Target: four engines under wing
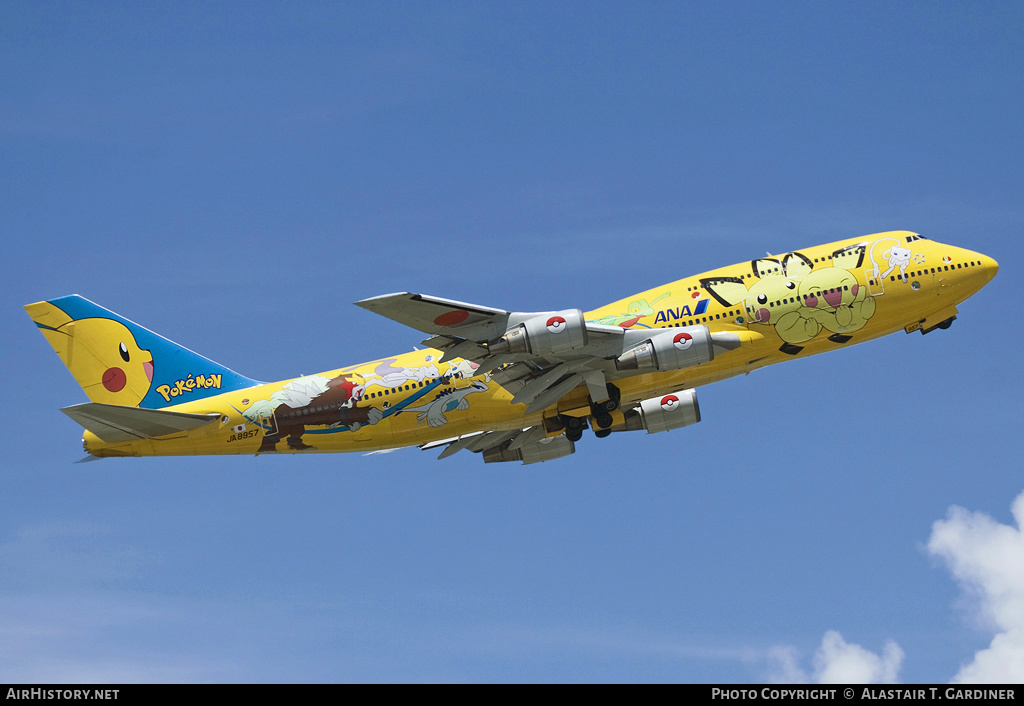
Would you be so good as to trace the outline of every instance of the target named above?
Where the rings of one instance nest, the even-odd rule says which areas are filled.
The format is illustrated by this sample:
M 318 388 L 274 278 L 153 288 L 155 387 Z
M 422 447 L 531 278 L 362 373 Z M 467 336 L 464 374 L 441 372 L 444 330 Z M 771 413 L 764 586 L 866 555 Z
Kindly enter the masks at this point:
M 618 407 L 618 391 L 611 381 L 640 373 L 675 370 L 711 362 L 717 352 L 739 348 L 742 339 L 736 334 L 710 331 L 706 325 L 633 330 L 587 322 L 580 309 L 540 312 L 513 312 L 415 293 L 394 293 L 359 301 L 357 305 L 431 335 L 421 343 L 444 352 L 441 361 L 462 358 L 480 365 L 479 373 L 492 372 L 492 378 L 513 394 L 513 403 L 526 403 L 528 415 L 553 405 L 579 385 L 586 385 L 598 424 L 604 431 L 611 423 L 609 413 Z M 441 458 L 464 448 L 483 453 L 486 461 L 522 460 L 526 464 L 573 453 L 572 443 L 583 433 L 574 427 L 574 419 L 568 418 L 565 439 L 556 443 L 538 427 L 508 432 L 486 432 L 429 444 L 425 448 L 448 445 Z M 659 431 L 699 421 L 695 398 L 690 390 L 691 406 L 683 423 L 648 422 L 661 398 L 643 401 L 626 410 L 627 428 Z

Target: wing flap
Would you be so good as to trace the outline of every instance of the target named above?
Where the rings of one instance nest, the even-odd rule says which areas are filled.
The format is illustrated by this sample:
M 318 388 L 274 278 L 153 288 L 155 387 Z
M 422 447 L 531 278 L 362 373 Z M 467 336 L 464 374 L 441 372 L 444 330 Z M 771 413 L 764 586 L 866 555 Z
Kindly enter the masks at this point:
M 521 461 L 525 465 L 558 458 L 574 452 L 574 443 L 563 435 L 547 438 L 543 426 L 534 426 L 523 429 L 477 432 L 465 436 L 422 445 L 421 449 L 436 448 L 442 445 L 448 445 L 437 458 L 441 459 L 446 458 L 464 449 L 476 453 L 481 453 L 485 463 L 496 462 Z
M 499 446 L 510 439 L 514 440 L 536 428 L 532 427 L 525 430 L 521 429 L 502 431 L 492 431 L 476 432 L 457 438 L 447 439 L 442 441 L 423 444 L 420 448 L 424 450 L 435 448 L 442 445 L 446 445 L 445 449 L 439 454 L 438 459 L 443 459 L 451 456 L 463 449 L 478 453 Z M 534 435 L 530 434 L 527 439 L 532 439 Z M 543 438 L 543 430 L 539 434 Z
M 221 416 L 215 413 L 207 414 L 195 414 L 98 403 L 84 403 L 60 409 L 69 417 L 105 442 L 112 443 L 159 437 L 183 432 L 203 426 L 216 420 Z

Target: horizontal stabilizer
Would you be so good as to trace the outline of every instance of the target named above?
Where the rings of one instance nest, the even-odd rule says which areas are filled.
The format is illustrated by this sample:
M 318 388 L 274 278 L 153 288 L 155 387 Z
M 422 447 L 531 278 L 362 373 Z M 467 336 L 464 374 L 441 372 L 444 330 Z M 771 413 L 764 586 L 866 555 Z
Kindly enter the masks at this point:
M 208 414 L 194 414 L 99 403 L 84 403 L 64 408 L 61 411 L 105 442 L 112 443 L 145 439 L 183 432 L 206 425 L 218 419 L 220 415 L 214 413 Z

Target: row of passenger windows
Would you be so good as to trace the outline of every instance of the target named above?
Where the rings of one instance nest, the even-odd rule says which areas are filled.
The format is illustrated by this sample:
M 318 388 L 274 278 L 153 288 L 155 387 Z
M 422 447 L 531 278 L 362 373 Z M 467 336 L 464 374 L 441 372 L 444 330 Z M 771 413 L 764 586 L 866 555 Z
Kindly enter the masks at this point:
M 965 264 L 957 263 L 955 266 L 951 265 L 945 265 L 937 268 L 925 269 L 909 273 L 907 273 L 906 277 L 917 277 L 923 274 L 935 274 L 938 272 L 977 266 L 981 264 L 979 261 L 972 261 Z M 902 278 L 899 276 L 894 275 L 890 277 L 891 282 Z
M 332 402 L 326 404 L 307 407 L 299 410 L 290 411 L 286 416 L 288 418 L 293 418 L 306 416 L 313 413 L 338 409 L 344 406 L 341 402 Z M 384 390 L 366 395 L 366 399 L 374 399 L 379 397 L 383 397 L 392 393 L 404 392 L 423 387 L 429 384 L 425 381 L 412 383 L 394 388 L 388 388 Z
M 670 328 L 678 326 L 689 326 L 696 325 L 719 319 L 727 319 L 730 317 L 737 317 L 742 313 L 739 309 L 732 311 L 728 311 L 721 314 L 710 315 L 693 319 L 686 321 L 679 321 L 675 323 L 666 323 L 655 327 L 659 328 Z
M 293 418 L 307 416 L 311 414 L 327 410 L 328 411 L 340 408 L 342 404 L 335 402 L 327 404 L 308 407 L 298 410 L 291 411 L 285 416 L 288 418 Z
M 671 327 L 681 325 L 695 325 L 722 318 L 728 318 L 732 316 L 739 316 L 741 312 L 737 310 L 714 315 L 671 324 L 667 323 L 658 327 Z M 968 263 L 952 265 L 944 265 L 939 267 L 915 271 L 907 274 L 908 277 L 917 277 L 923 274 L 954 270 L 981 265 L 980 261 L 972 261 Z M 849 291 L 849 287 L 845 286 L 841 288 L 834 288 L 811 294 L 803 295 L 804 302 L 811 296 L 818 296 L 839 291 Z M 769 307 L 791 303 L 796 303 L 798 297 L 791 297 L 787 299 L 778 300 L 768 303 Z M 894 275 L 889 278 L 894 282 L 901 277 Z M 701 288 L 698 287 L 688 287 L 688 291 Z M 766 302 L 759 299 L 758 303 L 765 304 Z M 751 275 L 743 275 L 747 278 Z
M 667 323 L 658 327 L 662 328 L 683 325 L 688 326 L 731 317 L 737 317 L 741 315 L 741 310 L 737 309 L 722 313 L 689 320 L 685 322 L 672 323 L 672 324 Z M 766 304 L 770 307 L 780 306 L 789 303 L 796 303 L 799 297 L 791 297 L 784 299 L 770 302 L 758 300 L 758 303 L 762 305 Z M 804 301 L 813 296 L 821 296 L 827 293 L 834 293 L 840 291 L 848 291 L 849 287 L 845 286 L 840 288 L 833 288 L 828 290 L 824 290 L 811 294 L 802 295 Z
M 832 288 L 827 290 L 823 290 L 803 295 L 802 297 L 805 302 L 811 297 L 816 297 L 834 293 L 841 291 L 848 291 L 850 286 L 844 286 L 840 288 Z M 780 305 L 788 303 L 795 303 L 799 297 L 792 297 L 768 303 L 769 307 L 773 307 L 776 305 Z M 763 304 L 765 303 L 759 297 L 758 303 Z
M 393 392 L 397 393 L 423 387 L 428 383 L 424 381 L 419 381 L 421 382 L 408 384 L 404 386 L 400 386 L 395 388 L 388 388 L 382 391 L 371 393 L 365 397 L 369 399 L 373 399 L 387 395 Z

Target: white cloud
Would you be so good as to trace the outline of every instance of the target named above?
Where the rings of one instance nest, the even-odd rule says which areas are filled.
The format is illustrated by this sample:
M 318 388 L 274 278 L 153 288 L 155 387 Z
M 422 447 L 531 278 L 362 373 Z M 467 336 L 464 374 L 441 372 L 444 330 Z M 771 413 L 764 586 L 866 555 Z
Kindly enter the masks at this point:
M 981 622 L 996 633 L 990 645 L 977 653 L 952 679 L 953 683 L 1004 683 L 1017 681 L 1024 672 L 1024 523 L 1024 492 L 1013 501 L 1012 512 L 1017 527 L 1000 523 L 986 513 L 969 511 L 959 506 L 951 506 L 946 519 L 935 521 L 927 546 L 929 553 L 941 559 L 961 586 Z M 784 683 L 890 683 L 896 680 L 905 653 L 892 641 L 885 644 L 880 655 L 853 644 L 847 643 L 837 631 L 828 631 L 813 658 L 813 670 L 810 674 L 800 666 L 800 656 L 794 647 L 776 647 L 769 651 L 767 659 L 772 664 L 769 680 Z
M 816 681 L 823 684 L 844 683 L 894 683 L 905 654 L 894 641 L 886 641 L 880 656 L 855 644 L 847 643 L 837 631 L 829 631 L 825 635 L 814 659 Z
M 799 651 L 793 646 L 777 646 L 769 649 L 766 659 L 772 666 L 765 681 L 780 684 L 810 683 L 811 679 L 799 666 Z
M 904 652 L 895 642 L 889 641 L 883 646 L 881 654 L 876 654 L 856 644 L 846 642 L 838 631 L 827 631 L 813 658 L 813 671 L 810 675 L 799 666 L 799 654 L 794 647 L 776 647 L 769 651 L 768 658 L 773 665 L 767 679 L 775 683 L 811 683 L 824 684 L 847 683 L 895 683 L 904 657 Z
M 1017 681 L 1024 672 L 1024 531 L 1024 492 L 1013 501 L 1012 511 L 1017 527 L 1002 524 L 982 512 L 972 513 L 961 507 L 951 506 L 946 519 L 934 523 L 927 547 L 930 553 L 942 559 L 975 605 L 980 618 L 998 632 L 989 647 L 978 652 L 970 663 L 962 667 L 952 681 L 957 683 L 1006 682 Z

